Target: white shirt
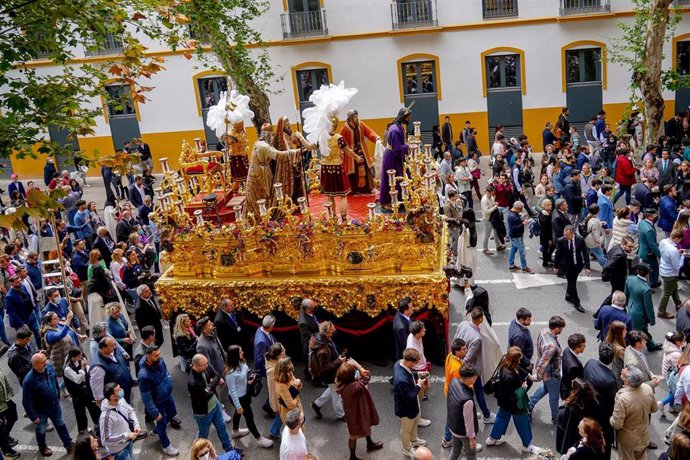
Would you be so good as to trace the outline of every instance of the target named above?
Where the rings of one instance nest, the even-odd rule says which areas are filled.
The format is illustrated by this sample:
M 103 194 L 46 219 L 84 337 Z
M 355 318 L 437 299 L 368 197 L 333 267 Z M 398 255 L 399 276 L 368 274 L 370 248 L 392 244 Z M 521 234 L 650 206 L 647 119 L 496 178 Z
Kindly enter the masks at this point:
M 283 429 L 281 437 L 280 454 L 280 460 L 303 460 L 307 454 L 306 439 L 302 430 L 300 429 L 294 436 L 286 425 Z
M 420 360 L 412 369 L 416 371 L 422 371 L 426 369 L 427 363 L 424 354 L 424 349 L 423 340 L 420 338 L 418 341 L 411 332 L 407 337 L 406 348 L 413 348 L 419 352 L 420 356 Z
M 663 277 L 677 277 L 684 262 L 684 257 L 678 250 L 677 246 L 669 237 L 660 241 L 659 246 L 660 253 L 661 255 L 659 267 L 659 274 Z

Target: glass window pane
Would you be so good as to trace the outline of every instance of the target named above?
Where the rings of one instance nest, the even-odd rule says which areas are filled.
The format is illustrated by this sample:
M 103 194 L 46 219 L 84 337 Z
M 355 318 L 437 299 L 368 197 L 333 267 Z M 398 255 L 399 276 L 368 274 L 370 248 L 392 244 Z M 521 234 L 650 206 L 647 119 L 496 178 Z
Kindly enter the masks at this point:
M 487 80 L 488 88 L 497 88 L 501 87 L 501 57 L 489 56 L 487 59 Z
M 326 69 L 320 69 L 315 71 L 316 77 L 316 81 L 318 82 L 318 86 L 319 88 L 322 86 L 327 85 L 331 82 L 328 81 L 328 74 Z
M 566 51 L 566 65 L 567 83 L 576 83 L 580 82 L 580 56 L 579 51 L 575 50 L 576 51 Z
M 135 112 L 131 96 L 131 90 L 129 86 L 125 85 L 112 85 L 106 86 L 106 90 L 109 94 L 108 107 L 109 116 L 128 115 L 134 114 Z
M 591 82 L 600 80 L 600 49 L 589 49 L 583 51 L 584 59 L 584 81 Z
M 308 101 L 309 97 L 315 89 L 313 80 L 312 71 L 297 71 L 297 78 L 299 87 L 299 91 L 300 101 Z
M 221 91 L 227 91 L 227 81 L 225 77 L 213 77 L 209 78 L 199 79 L 198 81 L 200 92 L 201 105 L 204 110 L 209 108 L 219 102 Z
M 404 77 L 405 81 L 405 94 L 415 94 L 420 92 L 418 86 L 418 64 L 403 64 Z
M 436 88 L 434 74 L 434 62 L 425 62 L 420 64 L 421 66 L 422 88 L 424 93 L 431 93 L 436 92 Z
M 519 86 L 519 81 L 518 77 L 519 69 L 518 70 L 519 63 L 518 56 L 512 55 L 508 56 L 503 56 L 504 61 L 505 83 L 505 87 L 515 87 Z
M 690 41 L 677 42 L 677 70 L 680 75 L 686 75 L 690 74 Z

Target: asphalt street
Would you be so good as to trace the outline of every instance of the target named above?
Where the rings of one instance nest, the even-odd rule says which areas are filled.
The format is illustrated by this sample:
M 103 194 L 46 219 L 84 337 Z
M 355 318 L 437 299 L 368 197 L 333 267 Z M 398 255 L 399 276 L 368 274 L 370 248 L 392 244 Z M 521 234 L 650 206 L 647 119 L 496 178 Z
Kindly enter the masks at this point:
M 560 343 L 565 348 L 568 334 L 582 332 L 588 339 L 582 362 L 597 356 L 597 343 L 591 315 L 609 292 L 609 285 L 600 281 L 600 267 L 592 261 L 592 277 L 579 283 L 579 291 L 586 313 L 580 313 L 564 301 L 565 281 L 545 271 L 537 257 L 538 239 L 526 240 L 529 266 L 535 270 L 535 275 L 508 272 L 508 251 L 491 256 L 477 253 L 476 283 L 489 290 L 493 327 L 504 348 L 507 344 L 508 326 L 518 307 L 528 307 L 533 314 L 531 330 L 535 343 L 538 332 L 547 325 L 549 317 L 555 314 L 561 315 L 567 323 Z M 381 424 L 373 429 L 372 438 L 385 442 L 385 447 L 379 451 L 367 454 L 363 440 L 358 445 L 358 457 L 373 459 L 393 459 L 402 458 L 399 436 L 399 419 L 393 414 L 393 399 L 388 377 L 392 375 L 392 361 L 385 367 L 372 366 L 364 360 L 362 364 L 370 368 L 375 377 L 369 387 L 381 419 Z M 331 407 L 323 406 L 324 419 L 317 420 L 308 404 L 320 394 L 320 390 L 307 383 L 301 396 L 306 415 L 306 433 L 309 450 L 322 460 L 348 459 L 346 424 L 336 421 Z M 167 329 L 163 355 L 175 382 L 174 395 L 182 425 L 179 430 L 169 429 L 173 444 L 181 450 L 179 458 L 188 458 L 189 446 L 196 436 L 196 429 L 186 388 L 186 377 L 172 357 L 169 334 Z M 446 403 L 442 389 L 443 367 L 432 366 L 433 381 L 428 401 L 422 403 L 422 415 L 433 422 L 429 427 L 419 429 L 420 437 L 427 440 L 435 458 L 446 459 L 450 449 L 442 449 L 441 441 L 446 415 Z M 0 361 L 0 369 L 6 373 L 15 390 L 15 398 L 21 418 L 11 433 L 18 439 L 21 458 L 43 458 L 38 455 L 32 423 L 21 417 L 21 396 L 16 378 L 7 367 L 7 360 L 4 356 Z M 533 415 L 533 445 L 551 449 L 555 447 L 555 426 L 551 424 L 547 397 L 537 405 Z M 519 437 L 511 423 L 505 438 L 508 442 L 498 447 L 486 447 L 477 455 L 481 458 L 512 459 L 530 457 L 521 453 Z M 278 459 L 278 443 L 271 449 L 258 448 L 252 436 L 237 440 L 238 446 L 244 447 L 247 459 Z M 464 319 L 464 297 L 459 289 L 452 289 L 448 336 L 453 336 L 458 323 Z M 650 458 L 657 458 L 664 448 L 663 433 L 673 419 L 652 414 L 652 440 L 660 446 L 660 450 L 648 452 Z M 160 449 L 160 444 L 154 435 L 135 444 L 135 457 L 151 459 L 165 458 Z M 265 396 L 265 392 L 253 401 L 258 429 L 266 436 L 270 421 L 264 417 L 261 409 Z M 73 437 L 78 433 L 70 399 L 62 399 L 63 414 Z M 101 181 L 90 177 L 91 188 L 85 190 L 85 195 L 103 205 L 104 195 Z M 674 320 L 659 320 L 650 330 L 657 341 L 662 341 L 664 333 L 674 328 Z M 47 435 L 48 443 L 57 458 L 66 455 L 54 430 Z M 660 373 L 662 352 L 647 353 L 651 369 Z M 133 393 L 133 404 L 143 422 L 143 406 L 136 389 Z M 479 442 L 483 444 L 492 427 L 480 422 Z M 657 400 L 666 395 L 666 386 L 663 382 L 657 390 Z M 681 282 L 681 295 L 686 298 L 690 290 L 686 282 Z M 212 428 L 210 439 L 218 449 L 220 444 Z M 493 411 L 496 407 L 496 399 L 489 395 L 488 400 Z M 481 245 L 484 225 L 479 225 L 479 240 Z M 13 341 L 14 332 L 8 325 L 8 334 Z M 660 288 L 653 297 L 658 303 Z M 300 362 L 298 372 L 304 366 Z

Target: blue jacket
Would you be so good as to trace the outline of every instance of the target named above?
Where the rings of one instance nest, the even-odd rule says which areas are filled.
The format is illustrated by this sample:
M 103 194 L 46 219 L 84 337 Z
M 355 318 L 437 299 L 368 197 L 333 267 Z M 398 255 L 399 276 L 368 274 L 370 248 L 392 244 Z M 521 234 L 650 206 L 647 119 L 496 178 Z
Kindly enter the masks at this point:
M 613 206 L 609 198 L 602 194 L 599 197 L 597 202 L 599 209 L 598 217 L 601 222 L 606 224 L 606 229 L 612 229 L 613 227 L 614 213 Z
M 638 252 L 639 257 L 644 260 L 649 260 L 649 255 L 652 254 L 658 258 L 660 257 L 660 252 L 656 238 L 656 230 L 654 224 L 650 222 L 646 219 L 642 219 L 638 225 L 638 239 L 639 243 Z
M 34 313 L 34 307 L 25 304 L 22 299 L 18 291 L 13 288 L 9 288 L 5 297 L 5 302 L 6 310 L 9 320 L 10 326 L 15 329 L 17 329 L 23 325 L 28 323 L 29 319 Z M 24 285 L 20 289 L 30 301 L 30 296 Z
M 399 361 L 394 364 L 394 372 L 393 379 L 394 411 L 395 415 L 399 417 L 415 418 L 419 412 L 419 407 L 418 394 L 421 387 L 417 385 L 411 372 L 402 366 Z
M 508 238 L 522 238 L 524 234 L 524 226 L 521 218 L 519 214 L 511 210 L 508 214 Z
M 510 324 L 508 333 L 509 339 L 509 347 L 516 346 L 522 350 L 522 358 L 519 365 L 525 370 L 531 363 L 534 352 L 534 346 L 531 334 L 528 328 L 518 324 L 516 319 L 514 318 Z
M 80 252 L 75 250 L 72 255 L 71 266 L 74 271 L 77 275 L 80 281 L 86 281 L 88 278 L 89 255 L 85 252 Z
M 82 211 L 77 211 L 74 217 L 74 226 L 79 228 L 75 235 L 79 238 L 86 238 L 92 236 L 94 232 L 92 226 L 87 224 L 86 220 L 91 218 L 91 213 L 87 210 Z
M 589 163 L 590 161 L 588 156 L 581 152 L 578 156 L 577 161 L 577 169 L 581 170 L 585 163 Z
M 27 262 L 24 266 L 27 268 L 28 276 L 32 284 L 36 290 L 42 289 L 43 287 L 41 268 L 40 268 L 39 264 L 31 264 Z
M 594 328 L 599 331 L 597 336 L 600 340 L 604 340 L 608 332 L 608 328 L 613 321 L 620 321 L 625 324 L 628 331 L 633 330 L 632 320 L 626 311 L 609 305 L 607 305 L 600 308 L 597 317 L 594 322 Z
M 54 304 L 48 301 L 45 306 L 41 311 L 42 315 L 44 315 L 49 312 L 55 312 L 57 316 L 61 319 L 65 319 L 69 313 L 69 309 L 67 299 L 61 297 L 57 304 Z M 75 314 L 72 320 L 71 325 L 75 328 L 80 328 L 80 323 Z
M 587 193 L 586 202 L 587 207 L 588 207 L 598 202 L 598 191 L 593 188 L 590 188 Z
M 173 382 L 163 358 L 159 359 L 158 364 L 154 366 L 149 365 L 146 361 L 146 356 L 143 356 L 140 361 L 140 370 L 138 376 L 138 385 L 142 400 L 148 413 L 157 418 L 159 414 L 159 408 L 172 397 L 173 386 Z
M 45 186 L 49 185 L 54 175 L 57 171 L 55 165 L 51 163 L 46 162 L 45 166 L 44 167 L 44 180 Z
M 659 205 L 659 217 L 658 226 L 664 231 L 670 233 L 677 218 L 678 212 L 677 214 L 676 204 L 673 198 L 668 195 L 666 195 L 661 198 Z
M 581 213 L 583 204 L 582 203 L 582 194 L 581 187 L 579 181 L 575 181 L 570 178 L 566 180 L 564 191 L 564 197 L 568 204 L 568 214 L 573 215 L 577 215 Z
M 265 361 L 265 354 L 273 343 L 275 343 L 275 339 L 270 334 L 266 334 L 261 328 L 258 328 L 255 333 L 254 342 L 254 370 L 264 377 L 266 376 Z
M 18 182 L 15 184 L 14 182 L 10 182 L 8 186 L 8 193 L 10 197 L 11 200 L 14 192 L 19 191 L 19 192 L 22 197 L 26 197 L 26 193 L 22 182 Z
M 29 419 L 33 421 L 41 415 L 46 415 L 50 414 L 55 410 L 60 410 L 60 402 L 59 385 L 54 367 L 48 363 L 45 368 L 43 373 L 39 373 L 32 369 L 25 377 L 22 386 L 22 403 Z

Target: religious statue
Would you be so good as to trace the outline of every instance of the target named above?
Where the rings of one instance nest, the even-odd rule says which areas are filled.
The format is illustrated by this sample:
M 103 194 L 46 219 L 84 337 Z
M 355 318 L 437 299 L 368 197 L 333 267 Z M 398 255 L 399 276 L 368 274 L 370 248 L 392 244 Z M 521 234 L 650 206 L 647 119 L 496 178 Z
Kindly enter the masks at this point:
M 255 142 L 249 162 L 248 174 L 246 184 L 246 193 L 244 207 L 245 213 L 252 213 L 255 217 L 259 218 L 259 208 L 257 202 L 260 199 L 265 199 L 267 209 L 275 205 L 274 185 L 273 174 L 270 166 L 272 161 L 279 161 L 283 160 L 289 164 L 300 160 L 303 149 L 291 149 L 283 151 L 279 151 L 271 145 L 273 135 L 272 126 L 266 123 L 261 126 L 260 138 Z
M 247 178 L 249 163 L 247 148 L 248 148 L 247 139 L 243 120 L 232 124 L 232 131 L 228 134 L 224 135 L 223 139 L 226 146 L 229 150 L 229 155 L 230 173 L 232 178 L 235 183 L 242 183 L 246 182 Z
M 289 163 L 283 159 L 279 159 L 276 164 L 275 173 L 275 178 L 276 182 L 281 182 L 286 196 L 291 197 L 296 204 L 298 198 L 306 195 L 306 181 L 303 172 L 303 166 L 301 158 Z M 298 132 L 292 132 L 289 120 L 287 116 L 281 116 L 278 120 L 276 127 L 276 134 L 273 140 L 273 146 L 278 150 L 283 151 L 294 148 L 303 148 L 306 150 L 312 150 L 315 148 Z
M 348 159 L 345 164 L 345 168 L 353 194 L 361 193 L 366 194 L 371 193 L 375 187 L 374 178 L 372 171 L 374 160 L 373 155 L 369 153 L 369 150 L 366 143 L 367 139 L 374 143 L 381 138 L 376 133 L 364 123 L 360 121 L 357 110 L 350 110 L 347 114 L 347 119 L 339 132 L 349 147 L 358 155 L 365 160 L 361 163 L 357 163 L 351 159 Z
M 382 208 L 388 210 L 392 210 L 389 180 L 387 171 L 391 169 L 396 171 L 395 177 L 402 176 L 404 163 L 408 148 L 405 135 L 406 128 L 410 121 L 412 112 L 411 106 L 401 108 L 389 128 L 387 138 L 387 143 L 383 158 L 382 165 L 380 173 L 381 177 L 381 183 L 379 200 Z M 400 190 L 399 184 L 396 184 L 396 190 Z

